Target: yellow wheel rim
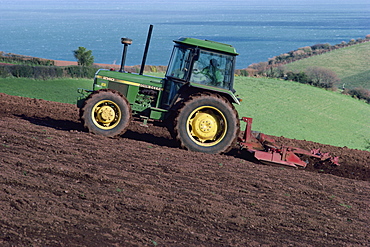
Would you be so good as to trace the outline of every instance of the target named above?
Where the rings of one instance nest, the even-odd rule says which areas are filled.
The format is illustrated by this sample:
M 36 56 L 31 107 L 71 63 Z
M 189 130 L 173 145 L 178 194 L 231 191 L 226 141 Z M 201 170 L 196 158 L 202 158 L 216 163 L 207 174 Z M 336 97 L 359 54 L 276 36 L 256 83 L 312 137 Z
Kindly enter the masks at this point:
M 110 100 L 102 100 L 95 104 L 92 110 L 92 119 L 95 125 L 100 128 L 103 129 L 107 130 L 112 129 L 118 125 L 121 120 L 122 114 L 120 109 L 118 105 L 114 102 Z
M 227 130 L 227 122 L 225 117 L 221 111 L 214 107 L 208 106 L 203 106 L 195 109 L 189 116 L 187 120 L 187 132 L 193 141 L 199 145 L 207 147 L 216 145 L 225 137 Z

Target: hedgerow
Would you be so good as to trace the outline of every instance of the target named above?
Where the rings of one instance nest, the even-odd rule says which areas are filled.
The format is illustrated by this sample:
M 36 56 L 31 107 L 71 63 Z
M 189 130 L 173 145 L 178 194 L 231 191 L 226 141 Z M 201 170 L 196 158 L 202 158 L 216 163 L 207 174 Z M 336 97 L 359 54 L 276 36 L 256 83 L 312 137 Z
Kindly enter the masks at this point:
M 351 96 L 360 100 L 364 100 L 366 102 L 370 104 L 370 90 L 364 89 L 366 88 L 358 87 L 360 88 L 349 89 L 351 90 L 345 89 L 343 92 L 343 94 L 346 94 L 351 95 Z
M 16 78 L 22 77 L 27 78 L 40 79 L 44 80 L 58 78 L 66 77 L 77 78 L 93 78 L 98 68 L 94 66 L 88 66 L 90 67 L 82 66 L 69 66 L 65 67 L 51 66 L 42 66 L 20 65 L 0 65 L 0 77 L 4 78 L 9 77 L 18 77 Z
M 43 66 L 52 66 L 54 65 L 54 61 L 52 60 L 44 59 L 40 58 L 32 57 L 21 55 L 9 53 L 5 53 L 1 51 L 0 52 L 0 63 L 20 64 L 26 65 Z

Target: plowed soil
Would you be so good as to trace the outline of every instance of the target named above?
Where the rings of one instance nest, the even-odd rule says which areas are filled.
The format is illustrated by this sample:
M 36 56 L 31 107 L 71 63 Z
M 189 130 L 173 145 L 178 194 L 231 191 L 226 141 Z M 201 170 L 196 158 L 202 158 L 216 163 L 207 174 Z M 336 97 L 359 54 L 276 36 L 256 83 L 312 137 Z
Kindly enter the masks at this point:
M 235 148 L 229 154 L 213 155 L 191 152 L 179 149 L 171 139 L 166 128 L 149 123 L 149 127 L 142 127 L 139 121 L 133 121 L 128 132 L 117 138 L 107 138 L 87 133 L 78 122 L 78 109 L 72 105 L 0 94 L 0 246 L 337 246 L 370 246 L 370 152 L 330 146 L 309 142 L 276 137 L 277 141 L 306 149 L 319 148 L 336 156 L 340 156 L 341 167 L 333 167 L 327 164 L 311 164 L 305 169 L 295 169 L 281 166 L 263 165 L 244 159 L 244 155 Z

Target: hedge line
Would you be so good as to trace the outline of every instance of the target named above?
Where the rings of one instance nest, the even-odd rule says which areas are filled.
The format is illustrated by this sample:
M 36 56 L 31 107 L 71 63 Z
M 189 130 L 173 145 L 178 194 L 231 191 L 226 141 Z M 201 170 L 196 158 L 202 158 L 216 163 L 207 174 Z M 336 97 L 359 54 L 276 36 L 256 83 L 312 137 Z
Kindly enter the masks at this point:
M 45 59 L 27 56 L 9 53 L 5 53 L 1 51 L 0 52 L 0 62 L 5 63 L 29 65 L 42 66 L 52 66 L 54 65 L 54 61 L 52 60 Z
M 366 103 L 370 104 L 370 90 L 365 89 L 365 88 L 360 87 L 358 88 L 350 89 L 346 89 L 341 93 L 350 95 L 354 98 L 365 101 Z
M 81 66 L 69 66 L 65 67 L 51 66 L 42 66 L 20 65 L 2 65 L 0 68 L 0 77 L 4 78 L 9 77 L 21 77 L 46 80 L 50 79 L 66 77 L 77 78 L 93 78 L 98 68 L 94 66 L 85 67 Z
M 328 52 L 338 49 L 358 44 L 366 42 L 370 42 L 370 35 L 366 35 L 365 39 L 360 38 L 356 40 L 352 39 L 348 42 L 343 42 L 339 44 L 333 45 L 333 46 L 327 43 L 325 44 L 317 44 L 310 46 L 302 47 L 292 51 L 271 58 L 266 62 L 255 63 L 248 66 L 248 68 L 260 70 L 264 70 L 272 67 L 276 67 L 297 61 L 303 59 Z

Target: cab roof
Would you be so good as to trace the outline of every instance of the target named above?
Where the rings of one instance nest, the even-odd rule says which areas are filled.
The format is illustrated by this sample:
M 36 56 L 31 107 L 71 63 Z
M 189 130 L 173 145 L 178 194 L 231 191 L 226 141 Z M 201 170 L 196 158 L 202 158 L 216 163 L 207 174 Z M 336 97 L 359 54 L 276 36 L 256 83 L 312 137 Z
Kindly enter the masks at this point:
M 184 44 L 202 48 L 204 48 L 212 50 L 230 54 L 233 55 L 239 55 L 233 46 L 227 44 L 216 42 L 208 40 L 202 40 L 194 38 L 192 38 L 182 37 L 174 41 L 175 43 Z

